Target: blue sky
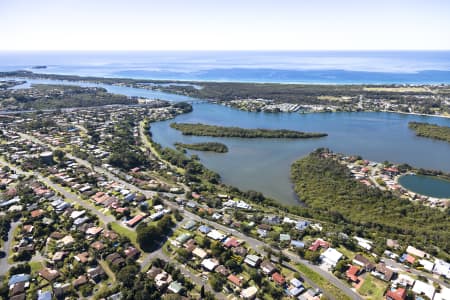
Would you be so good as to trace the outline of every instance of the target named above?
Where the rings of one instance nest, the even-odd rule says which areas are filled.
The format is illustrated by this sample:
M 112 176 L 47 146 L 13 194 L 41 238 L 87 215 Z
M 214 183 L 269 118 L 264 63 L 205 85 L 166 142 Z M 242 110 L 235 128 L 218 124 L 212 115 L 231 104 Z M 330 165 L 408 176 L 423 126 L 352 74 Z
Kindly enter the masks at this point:
M 167 0 L 161 1 L 141 0 L 0 0 L 0 50 L 385 50 L 397 50 L 450 49 L 450 0 L 389 0 L 361 0 L 357 1 L 349 0 L 225 0 Z

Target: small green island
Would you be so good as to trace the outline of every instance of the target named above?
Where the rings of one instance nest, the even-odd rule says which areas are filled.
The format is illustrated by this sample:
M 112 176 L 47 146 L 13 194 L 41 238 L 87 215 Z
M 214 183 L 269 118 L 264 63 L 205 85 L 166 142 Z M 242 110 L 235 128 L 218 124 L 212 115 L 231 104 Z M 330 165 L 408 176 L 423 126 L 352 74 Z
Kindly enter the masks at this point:
M 445 126 L 441 126 L 434 124 L 419 122 L 409 122 L 408 124 L 410 129 L 414 130 L 415 131 L 417 136 L 425 137 L 434 139 L 443 140 L 449 142 L 450 142 L 450 127 Z
M 216 142 L 204 142 L 202 143 L 187 144 L 181 143 L 175 143 L 175 146 L 180 148 L 193 150 L 202 151 L 207 151 L 219 153 L 224 153 L 228 152 L 228 147 L 224 144 Z
M 188 123 L 173 123 L 169 126 L 175 129 L 181 131 L 183 135 L 203 136 L 220 137 L 256 138 L 315 138 L 328 136 L 326 133 L 313 133 L 289 130 L 279 129 L 274 130 L 257 128 L 258 129 L 249 129 L 237 127 L 228 127 L 202 124 L 198 123 L 194 124 Z

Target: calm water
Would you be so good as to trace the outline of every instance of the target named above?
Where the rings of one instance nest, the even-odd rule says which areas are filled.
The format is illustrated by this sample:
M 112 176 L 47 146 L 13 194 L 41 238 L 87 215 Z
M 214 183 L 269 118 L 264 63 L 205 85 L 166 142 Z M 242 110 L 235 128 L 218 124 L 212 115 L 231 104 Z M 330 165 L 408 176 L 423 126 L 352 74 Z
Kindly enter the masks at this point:
M 219 173 L 225 182 L 245 190 L 258 190 L 268 196 L 287 204 L 297 204 L 289 178 L 289 172 L 292 162 L 319 147 L 328 147 L 334 151 L 349 154 L 358 154 L 370 160 L 379 161 L 387 160 L 398 163 L 408 163 L 414 166 L 450 172 L 450 143 L 418 137 L 407 127 L 408 121 L 421 121 L 450 126 L 450 119 L 389 113 L 330 113 L 314 114 L 282 113 L 274 114 L 245 112 L 219 105 L 198 103 L 194 105 L 194 112 L 176 117 L 176 122 L 198 122 L 210 124 L 251 128 L 281 128 L 306 131 L 325 132 L 330 136 L 322 138 L 298 140 L 218 138 L 183 136 L 168 126 L 173 120 L 152 124 L 152 130 L 155 140 L 165 146 L 172 146 L 176 142 L 189 143 L 203 141 L 221 141 L 229 147 L 229 152 L 224 154 L 196 152 L 207 167 Z M 99 85 L 79 82 L 75 84 L 84 86 L 101 86 L 114 93 L 174 101 L 193 101 L 197 99 L 154 91 L 105 85 Z M 32 83 L 74 84 L 66 82 L 47 80 L 31 80 Z
M 282 51 L 177 51 L 162 52 L 155 51 L 151 52 L 0 52 L 0 71 L 9 71 L 21 69 L 31 70 L 38 73 L 70 74 L 92 76 L 121 77 L 156 79 L 216 81 L 280 82 L 327 83 L 339 84 L 352 83 L 450 83 L 450 51 Z M 47 65 L 48 69 L 30 69 L 36 65 Z
M 326 132 L 330 135 L 324 138 L 296 140 L 280 139 L 255 139 L 221 138 L 184 136 L 168 126 L 173 120 L 158 123 L 151 125 L 155 140 L 165 146 L 173 146 L 174 142 L 190 143 L 204 141 L 221 141 L 229 147 L 229 152 L 224 154 L 195 152 L 206 166 L 220 173 L 225 182 L 245 190 L 250 189 L 260 191 L 269 196 L 289 204 L 296 203 L 289 177 L 290 165 L 297 159 L 320 147 L 327 147 L 337 152 L 362 155 L 366 159 L 381 161 L 387 160 L 398 163 L 408 163 L 414 166 L 446 171 L 450 172 L 450 144 L 445 142 L 416 137 L 407 125 L 409 121 L 425 121 L 450 126 L 449 119 L 387 113 L 354 113 L 290 114 L 282 113 L 276 114 L 243 112 L 227 107 L 211 104 L 199 104 L 194 106 L 194 112 L 179 116 L 174 121 L 181 122 L 202 123 L 250 128 L 282 128 L 305 131 Z
M 434 177 L 417 175 L 406 175 L 399 178 L 399 183 L 407 189 L 420 194 L 432 197 L 441 198 L 450 198 L 450 181 L 445 180 Z

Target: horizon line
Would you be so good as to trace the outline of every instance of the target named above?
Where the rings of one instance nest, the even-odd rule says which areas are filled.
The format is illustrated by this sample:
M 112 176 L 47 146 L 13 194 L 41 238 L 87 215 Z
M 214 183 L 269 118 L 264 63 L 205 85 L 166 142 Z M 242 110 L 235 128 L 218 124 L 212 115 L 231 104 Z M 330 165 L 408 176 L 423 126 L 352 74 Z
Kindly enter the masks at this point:
M 420 52 L 448 52 L 450 49 L 0 49 L 0 52 L 74 52 Z

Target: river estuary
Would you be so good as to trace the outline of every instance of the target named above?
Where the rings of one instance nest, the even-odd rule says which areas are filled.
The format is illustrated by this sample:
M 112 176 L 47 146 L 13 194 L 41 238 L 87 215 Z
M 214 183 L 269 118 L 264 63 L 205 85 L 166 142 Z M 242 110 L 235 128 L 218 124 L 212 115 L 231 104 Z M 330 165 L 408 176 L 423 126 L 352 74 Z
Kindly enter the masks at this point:
M 297 159 L 320 147 L 326 147 L 336 152 L 361 155 L 366 159 L 382 162 L 386 160 L 397 163 L 407 163 L 413 166 L 450 172 L 450 143 L 415 136 L 414 132 L 408 128 L 408 122 L 412 121 L 429 122 L 450 127 L 450 119 L 434 117 L 378 112 L 300 114 L 296 113 L 266 113 L 246 112 L 216 104 L 200 103 L 193 104 L 193 112 L 179 116 L 175 119 L 152 124 L 152 131 L 155 141 L 165 146 L 173 147 L 174 142 L 190 143 L 205 141 L 215 141 L 225 143 L 230 150 L 226 154 L 192 151 L 188 152 L 198 154 L 201 160 L 208 168 L 219 173 L 225 183 L 230 184 L 244 190 L 256 190 L 285 204 L 296 204 L 298 200 L 294 194 L 289 177 L 290 165 Z M 168 126 L 174 121 L 179 122 L 201 123 L 249 128 L 287 129 L 328 133 L 327 137 L 322 138 L 290 140 L 286 139 L 260 139 L 218 138 L 185 136 Z M 197 101 L 197 99 L 150 90 L 79 82 L 71 84 L 86 86 L 101 86 L 114 93 L 173 101 Z M 53 80 L 27 80 L 31 83 L 69 84 L 70 83 Z M 450 190 L 450 182 L 442 188 Z

